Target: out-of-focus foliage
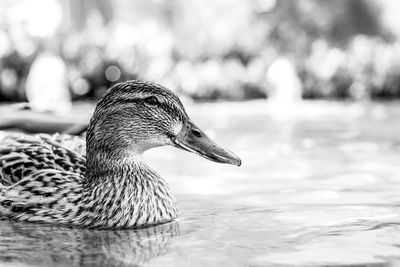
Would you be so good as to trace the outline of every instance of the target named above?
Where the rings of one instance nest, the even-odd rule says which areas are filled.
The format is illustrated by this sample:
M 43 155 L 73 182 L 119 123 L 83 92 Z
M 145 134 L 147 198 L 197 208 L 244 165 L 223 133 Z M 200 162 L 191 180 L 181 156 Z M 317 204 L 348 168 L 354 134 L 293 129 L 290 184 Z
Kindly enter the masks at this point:
M 272 93 L 268 69 L 283 58 L 294 70 L 294 81 L 300 79 L 303 97 L 310 98 L 400 97 L 400 30 L 392 10 L 399 6 L 395 0 L 278 0 L 176 0 L 130 1 L 126 0 L 78 1 L 43 0 L 35 3 L 29 0 L 3 1 L 0 8 L 0 100 L 12 101 L 25 99 L 26 81 L 35 60 L 45 53 L 50 53 L 64 62 L 66 69 L 66 81 L 74 98 L 98 97 L 111 85 L 119 81 L 136 78 L 156 81 L 196 99 L 243 99 L 264 97 Z M 53 75 L 50 68 L 37 75 Z M 285 77 L 284 71 L 278 77 Z

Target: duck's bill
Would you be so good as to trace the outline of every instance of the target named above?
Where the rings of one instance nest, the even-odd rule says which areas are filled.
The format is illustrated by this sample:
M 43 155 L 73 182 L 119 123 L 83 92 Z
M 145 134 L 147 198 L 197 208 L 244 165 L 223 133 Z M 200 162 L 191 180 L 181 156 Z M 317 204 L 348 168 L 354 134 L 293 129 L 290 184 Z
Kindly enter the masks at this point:
M 226 149 L 220 146 L 214 142 L 205 134 L 193 123 L 193 122 L 189 121 L 185 123 L 180 132 L 173 141 L 176 147 L 195 153 L 205 158 L 215 162 L 222 163 L 231 164 L 239 166 L 241 165 L 241 159 L 233 153 Z

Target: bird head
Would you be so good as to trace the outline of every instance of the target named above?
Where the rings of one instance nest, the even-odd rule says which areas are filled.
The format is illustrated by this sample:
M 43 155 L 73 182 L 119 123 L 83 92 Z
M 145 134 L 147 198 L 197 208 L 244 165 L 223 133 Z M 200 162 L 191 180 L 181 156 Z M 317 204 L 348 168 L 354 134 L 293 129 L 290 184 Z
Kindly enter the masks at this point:
M 240 165 L 242 161 L 236 155 L 212 141 L 202 130 L 197 127 L 189 117 L 177 95 L 170 90 L 160 85 L 148 82 L 136 81 L 128 81 L 115 85 L 107 91 L 97 105 L 90 123 L 87 136 L 89 157 L 91 148 L 113 154 L 120 152 L 137 154 L 141 154 L 150 148 L 167 145 L 171 145 L 184 150 L 195 153 L 209 160 L 221 163 Z

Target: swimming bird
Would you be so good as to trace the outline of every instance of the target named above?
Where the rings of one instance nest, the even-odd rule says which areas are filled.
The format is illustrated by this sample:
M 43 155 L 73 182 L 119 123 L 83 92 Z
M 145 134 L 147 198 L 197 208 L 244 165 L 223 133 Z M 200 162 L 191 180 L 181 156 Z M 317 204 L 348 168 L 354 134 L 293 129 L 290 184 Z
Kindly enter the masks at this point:
M 240 165 L 241 161 L 235 154 L 211 141 L 209 137 L 194 124 L 187 114 L 180 100 L 172 91 L 158 84 L 140 81 L 128 81 L 114 85 L 108 90 L 97 104 L 87 130 L 86 142 L 79 137 L 64 135 L 13 135 L 3 138 L 0 145 L 0 217 L 21 221 L 61 224 L 89 228 L 109 228 L 114 229 L 144 227 L 172 221 L 179 216 L 178 208 L 167 184 L 159 175 L 144 162 L 142 155 L 147 150 L 158 146 L 171 145 L 198 154 L 203 157 L 216 162 Z

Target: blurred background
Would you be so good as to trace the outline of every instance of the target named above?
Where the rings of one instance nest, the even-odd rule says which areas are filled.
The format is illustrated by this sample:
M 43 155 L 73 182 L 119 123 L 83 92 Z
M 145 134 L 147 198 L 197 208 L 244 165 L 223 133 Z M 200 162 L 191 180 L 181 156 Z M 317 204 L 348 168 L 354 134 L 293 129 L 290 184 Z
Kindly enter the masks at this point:
M 240 168 L 212 163 L 192 154 L 169 147 L 158 148 L 145 153 L 146 161 L 167 180 L 182 210 L 182 215 L 177 223 L 126 231 L 93 231 L 0 221 L 0 264 L 25 263 L 11 266 L 299 266 L 332 266 L 377 267 L 400 266 L 400 50 L 400 1 L 393 0 L 61 0 L 0 0 L 0 128 L 14 131 L 83 134 L 96 102 L 110 85 L 130 79 L 142 79 L 156 82 L 170 88 L 180 96 L 190 116 L 211 138 L 235 152 L 244 162 Z M 9 133 L 0 131 L 0 140 Z
M 391 99 L 400 97 L 400 35 L 398 10 L 400 6 L 397 0 L 346 0 L 340 1 L 318 0 L 255 0 L 249 1 L 229 0 L 150 0 L 130 1 L 126 0 L 74 1 L 43 0 L 34 2 L 27 0 L 4 0 L 0 4 L 0 102 L 17 102 L 29 100 L 34 108 L 59 111 L 68 110 L 71 100 L 98 99 L 111 84 L 130 79 L 140 79 L 156 81 L 191 99 L 204 101 L 225 100 L 241 100 L 274 97 L 278 98 L 333 99 Z

